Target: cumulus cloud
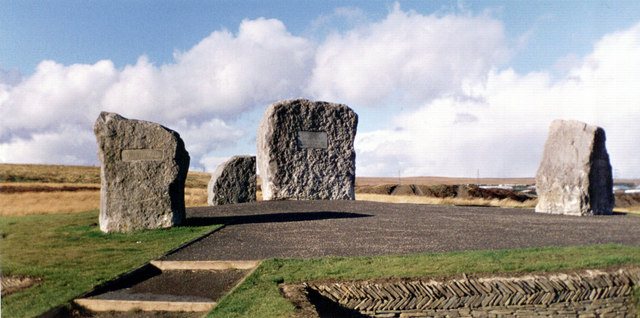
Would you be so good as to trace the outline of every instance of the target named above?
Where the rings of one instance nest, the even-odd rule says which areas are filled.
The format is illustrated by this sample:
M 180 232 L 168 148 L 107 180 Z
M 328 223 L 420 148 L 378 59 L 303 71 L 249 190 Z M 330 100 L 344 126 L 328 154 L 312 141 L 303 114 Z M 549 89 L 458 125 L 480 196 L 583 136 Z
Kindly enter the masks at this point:
M 411 11 L 405 12 L 397 5 L 383 21 L 359 26 L 343 34 L 332 34 L 319 47 L 315 58 L 316 64 L 308 88 L 309 93 L 321 99 L 335 100 L 362 107 L 397 105 L 417 106 L 425 101 L 449 94 L 459 94 L 465 83 L 482 79 L 493 66 L 505 64 L 511 53 L 506 46 L 503 23 L 487 15 L 421 15 Z
M 70 125 L 64 125 L 53 131 L 40 132 L 32 133 L 29 138 L 12 138 L 6 142 L 0 143 L 0 162 L 20 163 L 56 164 L 77 165 L 90 165 L 95 164 L 96 153 L 95 138 L 92 131 L 82 127 Z M 93 153 L 87 153 L 88 149 L 92 149 Z
M 288 33 L 283 23 L 277 20 L 260 18 L 256 20 L 246 20 L 241 23 L 237 36 L 226 30 L 214 32 L 187 52 L 178 52 L 174 54 L 176 63 L 155 67 L 145 57 L 141 57 L 136 65 L 127 67 L 121 72 L 118 82 L 107 91 L 103 104 L 105 108 L 123 112 L 128 111 L 134 116 L 160 120 L 175 121 L 186 118 L 197 120 L 214 116 L 229 118 L 252 108 L 257 104 L 277 100 L 284 97 L 293 97 L 300 94 L 299 83 L 304 82 L 309 71 L 314 51 L 312 42 Z
M 0 65 L 0 85 L 15 85 L 19 83 L 22 79 L 22 75 L 20 73 L 17 69 L 5 70 L 2 67 L 2 65 Z
M 291 35 L 280 20 L 261 19 L 242 21 L 236 35 L 226 30 L 215 31 L 187 52 L 174 52 L 175 62 L 157 66 L 150 62 L 146 56 L 141 56 L 136 63 L 117 70 L 111 61 L 101 61 L 92 65 L 78 64 L 67 66 L 51 61 L 42 61 L 34 74 L 20 82 L 3 80 L 8 77 L 3 70 L 0 88 L 0 143 L 3 147 L 2 162 L 42 162 L 61 163 L 58 154 L 47 155 L 47 151 L 53 152 L 64 148 L 42 147 L 37 151 L 26 151 L 27 147 L 40 145 L 44 140 L 55 139 L 58 144 L 69 137 L 68 143 L 82 148 L 77 151 L 86 155 L 78 157 L 77 163 L 95 162 L 95 142 L 77 144 L 69 130 L 91 134 L 93 123 L 101 110 L 118 112 L 126 117 L 154 121 L 179 131 L 194 159 L 223 147 L 232 145 L 247 132 L 237 127 L 233 121 L 242 113 L 260 104 L 266 104 L 282 98 L 290 98 L 301 94 L 300 84 L 309 76 L 314 53 L 314 44 L 309 40 Z M 200 160 L 192 160 L 197 166 Z
M 472 96 L 476 99 L 460 99 L 453 96 L 442 98 L 426 103 L 419 109 L 394 117 L 394 124 L 402 129 L 386 129 L 361 134 L 357 137 L 359 170 L 372 175 L 395 175 L 399 169 L 402 175 L 427 175 L 472 176 L 479 171 L 482 176 L 509 177 L 535 175 L 550 122 L 555 119 L 575 119 L 603 127 L 607 134 L 607 145 L 613 167 L 621 176 L 640 177 L 640 155 L 640 124 L 640 68 L 640 23 L 629 29 L 606 36 L 595 44 L 593 52 L 584 57 L 562 77 L 556 79 L 548 72 L 536 72 L 520 75 L 511 69 L 490 71 L 486 79 L 467 86 L 462 96 Z
M 1 89 L 6 97 L 1 100 L 0 108 L 2 112 L 0 119 L 0 141 L 4 141 L 8 138 L 17 137 L 27 137 L 34 133 L 50 132 L 64 125 L 79 125 L 96 118 L 100 101 L 104 94 L 105 90 L 113 84 L 117 75 L 112 62 L 108 61 L 101 61 L 93 65 L 76 64 L 69 66 L 64 66 L 51 61 L 43 61 L 38 66 L 35 74 L 14 86 L 6 86 Z
M 201 159 L 200 160 L 200 164 L 204 167 L 204 171 L 211 173 L 213 173 L 219 165 L 231 158 L 230 157 L 222 156 L 208 156 Z
M 101 110 L 117 112 L 126 117 L 157 122 L 181 133 L 191 157 L 192 168 L 211 171 L 233 151 L 241 148 L 238 143 L 254 141 L 261 108 L 276 100 L 301 97 L 345 103 L 370 115 L 378 110 L 385 114 L 395 114 L 378 120 L 389 127 L 381 127 L 362 122 L 356 140 L 358 175 L 381 176 L 414 175 L 474 176 L 479 169 L 481 176 L 533 176 L 539 162 L 549 123 L 557 118 L 582 120 L 605 128 L 613 166 L 623 176 L 640 177 L 640 124 L 640 24 L 602 38 L 587 56 L 569 56 L 559 60 L 554 69 L 523 74 L 506 67 L 512 54 L 521 54 L 527 48 L 509 47 L 514 39 L 506 39 L 503 23 L 488 12 L 475 15 L 468 12 L 425 15 L 401 10 L 396 4 L 382 20 L 370 22 L 357 8 L 338 8 L 332 15 L 318 18 L 315 25 L 346 19 L 357 21 L 342 31 L 334 30 L 321 40 L 292 35 L 280 20 L 262 18 L 242 21 L 237 32 L 217 29 L 189 50 L 175 53 L 171 63 L 157 65 L 143 55 L 132 65 L 117 69 L 109 59 L 90 64 L 63 65 L 53 61 L 42 61 L 33 75 L 25 77 L 0 69 L 0 162 L 35 163 L 97 164 L 96 147 L 91 127 Z

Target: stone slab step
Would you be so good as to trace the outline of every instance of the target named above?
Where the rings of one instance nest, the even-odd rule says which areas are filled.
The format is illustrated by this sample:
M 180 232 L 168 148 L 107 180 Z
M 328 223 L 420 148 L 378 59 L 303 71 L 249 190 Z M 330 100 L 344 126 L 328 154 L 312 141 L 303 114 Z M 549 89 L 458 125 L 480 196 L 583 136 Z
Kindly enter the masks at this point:
M 184 302 L 162 301 L 123 300 L 105 299 L 82 298 L 75 300 L 75 303 L 89 310 L 98 312 L 103 311 L 131 311 L 135 310 L 150 311 L 170 311 L 193 312 L 206 312 L 211 310 L 217 303 L 213 301 L 207 302 Z
M 133 310 L 152 311 L 206 312 L 211 310 L 216 304 L 218 300 L 238 286 L 259 265 L 259 261 L 152 261 L 145 266 L 119 279 L 114 283 L 84 297 L 74 300 L 76 304 L 93 312 L 116 311 L 120 312 Z
M 261 262 L 258 260 L 250 260 L 210 261 L 163 261 L 155 260 L 150 262 L 154 266 L 163 271 L 168 270 L 225 270 L 232 269 L 247 270 L 254 269 Z

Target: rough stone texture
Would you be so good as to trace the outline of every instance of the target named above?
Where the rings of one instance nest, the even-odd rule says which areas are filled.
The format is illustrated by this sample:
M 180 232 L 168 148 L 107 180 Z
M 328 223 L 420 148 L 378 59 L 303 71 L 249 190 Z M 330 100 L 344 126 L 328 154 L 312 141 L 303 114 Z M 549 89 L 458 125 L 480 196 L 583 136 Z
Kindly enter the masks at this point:
M 155 123 L 137 120 L 129 120 L 115 113 L 101 112 L 94 126 L 94 130 L 98 145 L 98 156 L 101 162 L 101 179 L 100 228 L 103 232 L 127 232 L 143 229 L 165 228 L 180 224 L 185 219 L 184 187 L 189 165 L 190 158 L 178 133 Z
M 212 176 L 208 185 L 208 205 L 218 205 L 239 203 L 256 201 L 256 156 L 234 156 L 218 166 Z
M 353 144 L 357 128 L 358 115 L 346 105 L 323 102 L 310 101 L 305 99 L 295 99 L 273 103 L 267 107 L 261 121 L 257 136 L 257 160 L 261 178 L 263 199 L 268 200 L 293 199 L 298 200 L 354 200 L 355 166 L 355 152 Z
M 536 176 L 536 185 L 538 196 L 538 203 L 536 207 L 536 212 L 573 215 L 611 214 L 614 206 L 613 183 L 610 163 L 605 144 L 605 133 L 602 128 L 575 121 L 554 120 L 551 124 L 548 137 L 544 148 L 543 157 Z

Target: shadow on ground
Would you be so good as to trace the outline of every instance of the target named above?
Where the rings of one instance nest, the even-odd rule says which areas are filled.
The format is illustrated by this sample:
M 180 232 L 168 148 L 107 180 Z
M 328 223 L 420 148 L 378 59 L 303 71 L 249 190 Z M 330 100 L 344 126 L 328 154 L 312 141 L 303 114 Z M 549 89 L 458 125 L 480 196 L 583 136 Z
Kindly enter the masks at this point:
M 311 221 L 316 220 L 334 219 L 355 218 L 369 217 L 374 216 L 369 214 L 352 213 L 346 212 L 319 211 L 321 212 L 305 212 L 283 213 L 277 213 L 250 215 L 236 216 L 206 217 L 191 217 L 186 219 L 182 226 L 202 226 L 218 224 L 230 225 L 239 224 L 275 223 Z

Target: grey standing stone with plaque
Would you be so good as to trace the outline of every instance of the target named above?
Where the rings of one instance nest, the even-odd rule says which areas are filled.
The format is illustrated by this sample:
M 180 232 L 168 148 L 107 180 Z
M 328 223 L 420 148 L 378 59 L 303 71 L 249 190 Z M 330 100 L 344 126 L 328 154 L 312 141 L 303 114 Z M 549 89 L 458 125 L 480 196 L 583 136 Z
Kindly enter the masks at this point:
M 578 215 L 611 214 L 615 203 L 612 187 L 612 170 L 605 144 L 605 133 L 602 128 L 577 121 L 568 121 L 556 120 L 551 123 L 548 137 L 544 147 L 543 157 L 536 175 L 536 188 L 538 196 L 538 202 L 535 209 L 536 212 L 557 214 Z
M 190 158 L 178 133 L 155 123 L 138 120 L 130 120 L 114 113 L 102 112 L 95 123 L 94 130 L 98 145 L 98 154 L 101 164 L 101 173 L 100 228 L 103 232 L 129 232 L 135 230 L 162 228 L 170 227 L 181 223 L 185 217 L 184 189 Z
M 284 199 L 307 200 L 355 200 L 354 190 L 355 178 L 355 151 L 353 145 L 357 129 L 358 115 L 346 105 L 302 99 L 275 102 L 267 107 L 261 121 L 257 136 L 257 164 L 261 179 L 261 189 L 264 200 L 279 200 Z

